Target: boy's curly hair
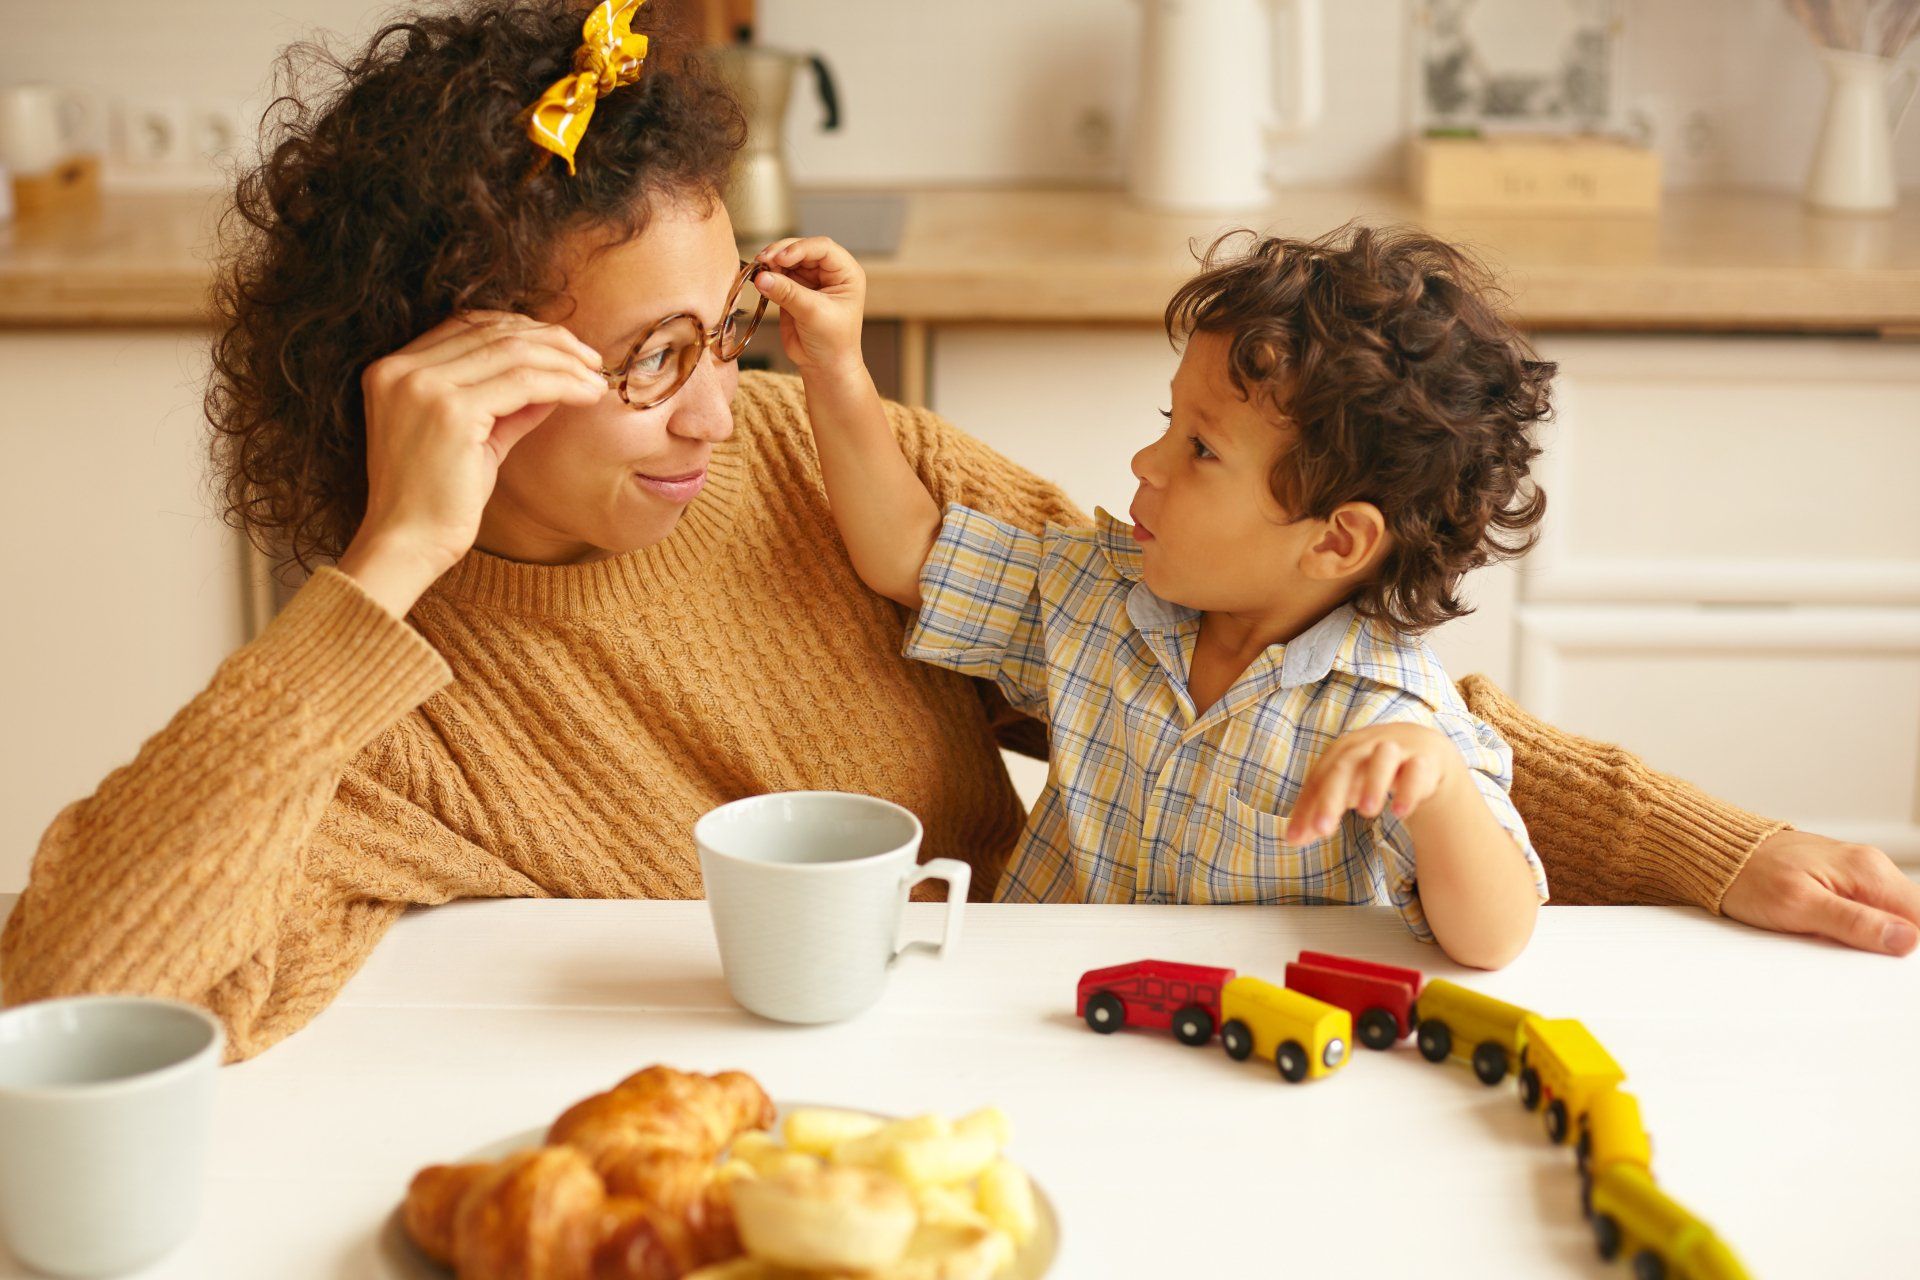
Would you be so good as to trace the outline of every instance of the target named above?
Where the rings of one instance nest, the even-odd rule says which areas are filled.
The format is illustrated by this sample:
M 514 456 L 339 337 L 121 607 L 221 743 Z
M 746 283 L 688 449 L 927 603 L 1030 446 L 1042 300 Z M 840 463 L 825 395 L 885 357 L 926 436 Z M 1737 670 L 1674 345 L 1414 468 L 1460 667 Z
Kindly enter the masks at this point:
M 1412 635 L 1471 612 L 1455 594 L 1465 572 L 1532 548 L 1546 497 L 1528 478 L 1538 452 L 1528 428 L 1550 414 L 1548 391 L 1555 365 L 1538 360 L 1520 334 L 1495 311 L 1490 273 L 1466 253 L 1424 233 L 1348 226 L 1311 241 L 1261 236 L 1243 229 L 1218 237 L 1204 254 L 1201 272 L 1178 290 L 1164 312 L 1167 332 L 1176 342 L 1197 331 L 1227 336 L 1231 383 L 1244 398 L 1260 400 L 1294 435 L 1269 477 L 1274 496 L 1294 518 L 1324 518 L 1345 501 L 1368 501 L 1381 509 L 1393 542 L 1381 570 L 1352 601 L 1358 613 Z M 1242 251 L 1232 243 L 1245 236 L 1253 242 Z
M 361 375 L 365 367 L 456 312 L 480 309 L 532 312 L 565 293 L 552 259 L 562 235 L 585 227 L 605 227 L 623 242 L 642 233 L 660 199 L 717 200 L 746 131 L 741 108 L 694 52 L 694 40 L 655 14 L 661 0 L 638 11 L 632 27 L 650 34 L 650 50 L 640 79 L 602 96 L 576 153 L 577 174 L 528 139 L 521 112 L 570 69 L 591 4 L 583 0 L 467 0 L 451 7 L 394 17 L 345 61 L 319 41 L 291 44 L 276 63 L 275 99 L 263 114 L 261 159 L 238 178 L 234 203 L 221 218 L 222 262 L 211 294 L 217 327 L 204 406 L 213 431 L 214 483 L 221 488 L 225 519 L 283 563 L 339 556 L 364 517 L 367 484 Z

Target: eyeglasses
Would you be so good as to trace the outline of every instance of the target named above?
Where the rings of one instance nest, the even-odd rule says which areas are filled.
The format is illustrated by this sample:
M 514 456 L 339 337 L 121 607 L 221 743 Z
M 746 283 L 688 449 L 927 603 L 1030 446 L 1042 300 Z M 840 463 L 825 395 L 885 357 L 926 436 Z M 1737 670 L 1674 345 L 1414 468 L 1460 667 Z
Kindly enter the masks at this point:
M 723 319 L 713 330 L 706 330 L 692 313 L 675 313 L 655 323 L 630 349 L 617 369 L 602 368 L 600 372 L 628 406 L 638 411 L 655 407 L 676 393 L 691 377 L 703 354 L 711 347 L 716 361 L 724 363 L 737 359 L 754 334 L 767 307 L 767 298 L 757 294 L 757 305 L 750 311 L 737 308 L 742 292 L 766 264 L 742 262 L 723 309 Z

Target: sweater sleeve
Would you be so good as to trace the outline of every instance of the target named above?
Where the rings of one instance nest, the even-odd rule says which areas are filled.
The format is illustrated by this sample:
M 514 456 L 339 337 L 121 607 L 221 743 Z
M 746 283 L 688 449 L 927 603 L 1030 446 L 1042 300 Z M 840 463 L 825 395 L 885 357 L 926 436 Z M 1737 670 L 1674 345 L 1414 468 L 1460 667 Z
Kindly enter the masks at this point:
M 1079 510 L 1059 486 L 1023 468 L 931 411 L 887 402 L 887 412 L 903 452 L 942 510 L 956 503 L 1009 522 L 1033 534 L 1042 534 L 1049 524 L 1072 528 L 1092 523 L 1089 516 Z
M 1624 748 L 1568 734 L 1526 713 L 1485 676 L 1472 675 L 1457 684 L 1472 714 L 1494 727 L 1513 753 L 1512 798 L 1545 866 L 1554 901 L 1564 904 L 1687 904 L 1718 913 L 1725 892 L 1759 842 L 1788 826 L 1719 801 L 1683 780 L 1654 771 Z
M 206 688 L 93 793 L 61 810 L 41 840 L 24 893 L 0 936 L 0 987 L 8 1004 L 86 992 L 138 992 L 198 1001 L 223 1018 L 229 1030 L 229 1061 L 249 1057 L 309 1020 L 337 991 L 407 904 L 518 887 L 487 884 L 491 861 L 387 785 L 407 770 L 408 747 L 393 726 L 452 678 L 444 660 L 412 627 L 390 616 L 347 576 L 327 567 L 310 579 L 260 636 L 225 659 Z

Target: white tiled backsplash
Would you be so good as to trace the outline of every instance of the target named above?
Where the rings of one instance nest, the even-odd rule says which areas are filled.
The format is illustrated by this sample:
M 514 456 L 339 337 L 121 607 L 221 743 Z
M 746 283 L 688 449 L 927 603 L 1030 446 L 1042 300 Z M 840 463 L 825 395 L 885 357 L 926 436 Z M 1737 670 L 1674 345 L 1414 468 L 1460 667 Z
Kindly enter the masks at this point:
M 801 182 L 860 184 L 1118 181 L 1123 171 L 1140 14 L 1130 0 L 760 0 L 760 33 L 764 44 L 823 53 L 840 77 L 843 129 L 821 134 L 803 82 L 792 121 L 791 153 Z M 320 28 L 348 34 L 340 49 L 361 41 L 394 6 L 354 0 L 167 0 L 94 0 L 91 4 L 32 5 L 32 16 L 14 15 L 0 51 L 0 83 L 43 78 L 98 94 L 91 130 L 110 142 L 123 107 L 172 119 L 188 132 L 180 164 L 137 164 L 110 146 L 105 177 L 115 187 L 215 182 L 219 171 L 200 153 L 216 148 L 220 120 L 257 123 L 271 60 L 280 45 Z M 1668 182 L 1796 188 L 1809 162 L 1826 90 L 1815 57 L 1780 0 L 1626 0 L 1622 95 L 1625 111 L 1645 115 L 1664 154 Z M 1312 135 L 1281 153 L 1280 170 L 1304 185 L 1388 180 L 1396 173 L 1398 144 L 1407 127 L 1407 0 L 1325 0 L 1326 117 Z M 1920 123 L 1895 138 L 1895 160 L 1903 185 L 1920 185 Z M 102 31 L 138 32 L 138 39 L 99 40 Z

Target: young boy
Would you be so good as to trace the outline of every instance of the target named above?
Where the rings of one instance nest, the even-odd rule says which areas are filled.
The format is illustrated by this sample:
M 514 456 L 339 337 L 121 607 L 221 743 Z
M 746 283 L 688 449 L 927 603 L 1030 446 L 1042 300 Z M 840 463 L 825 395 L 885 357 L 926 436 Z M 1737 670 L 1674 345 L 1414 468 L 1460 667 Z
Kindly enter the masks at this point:
M 1472 718 L 1420 631 L 1467 612 L 1454 594 L 1465 571 L 1526 549 L 1544 501 L 1527 483 L 1530 424 L 1546 416 L 1551 372 L 1482 298 L 1483 273 L 1455 249 L 1418 234 L 1357 229 L 1310 242 L 1257 238 L 1243 254 L 1223 257 L 1224 237 L 1166 309 L 1168 336 L 1185 340 L 1164 436 L 1136 454 L 1131 527 L 1098 510 L 1094 527 L 1031 533 L 955 504 L 942 513 L 898 448 L 859 351 L 865 275 L 844 249 L 824 238 L 779 241 L 761 254 L 760 290 L 781 308 L 782 342 L 801 372 L 831 509 L 859 576 L 874 590 L 916 611 L 905 654 L 996 682 L 1015 707 L 1050 724 L 1050 777 L 997 892 L 1002 901 L 1366 903 L 1385 893 L 1415 931 L 1462 964 L 1498 968 L 1522 950 L 1546 891 L 1544 873 L 1509 797 L 1511 753 L 1490 728 Z

